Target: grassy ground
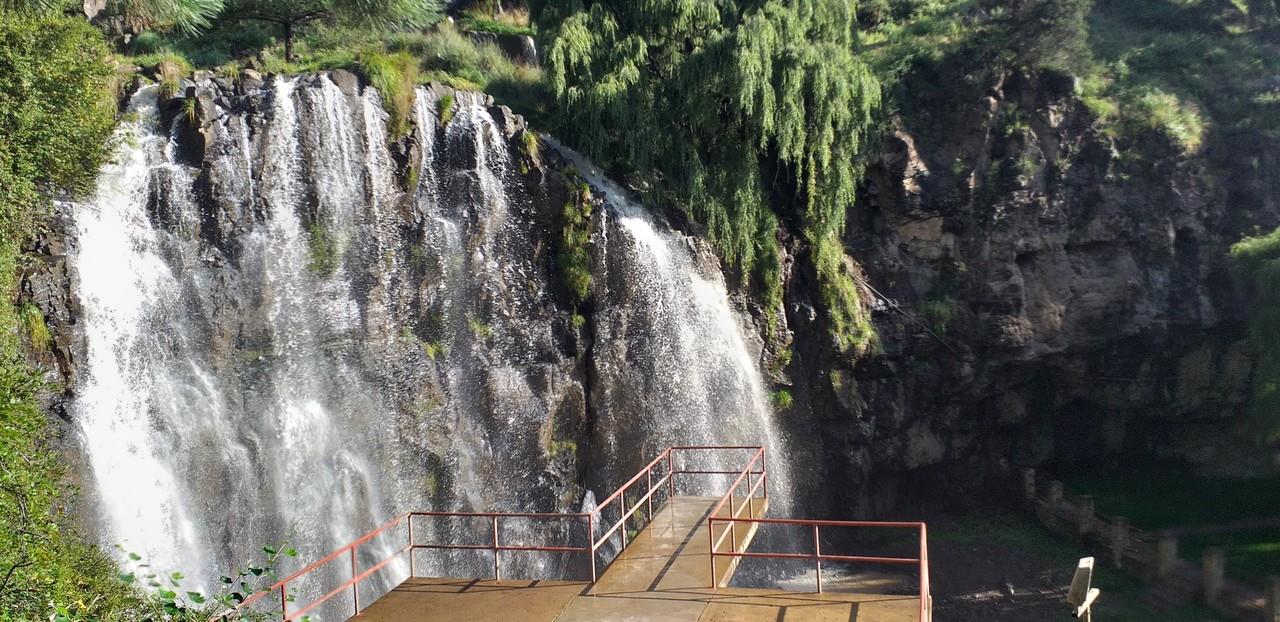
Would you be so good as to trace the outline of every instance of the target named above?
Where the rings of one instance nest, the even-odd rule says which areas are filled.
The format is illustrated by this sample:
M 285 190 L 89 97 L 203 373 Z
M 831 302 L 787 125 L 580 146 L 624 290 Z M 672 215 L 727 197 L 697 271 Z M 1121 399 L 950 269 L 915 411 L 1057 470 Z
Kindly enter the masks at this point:
M 1251 479 L 1209 478 L 1197 477 L 1178 465 L 1153 464 L 1129 468 L 1119 471 L 1079 474 L 1068 477 L 1064 482 L 1069 493 L 1094 495 L 1097 510 L 1105 514 L 1128 517 L 1135 526 L 1149 530 L 1200 525 L 1207 525 L 1252 518 L 1280 517 L 1280 477 Z
M 1148 465 L 1123 471 L 1079 475 L 1066 480 L 1066 487 L 1071 494 L 1093 494 L 1098 512 L 1110 515 L 1128 517 L 1137 528 L 1151 530 L 1209 526 L 1237 521 L 1280 517 L 1280 477 L 1250 479 L 1198 478 L 1176 465 Z M 1224 547 L 1227 575 L 1259 586 L 1263 576 L 1280 574 L 1280 528 L 1263 528 L 1232 532 L 1185 535 L 1180 537 L 1179 555 L 1187 560 L 1198 561 L 1205 547 L 1216 546 Z
M 494 45 L 476 42 L 447 22 L 426 31 L 390 33 L 319 25 L 305 30 L 295 43 L 295 61 L 284 59 L 283 45 L 274 32 L 252 24 L 227 24 L 194 38 L 175 34 L 142 33 L 124 51 L 128 62 L 150 70 L 168 59 L 194 69 L 208 69 L 223 75 L 234 76 L 247 67 L 267 73 L 291 73 L 341 69 L 360 71 L 361 61 L 374 55 L 411 54 L 419 63 L 418 82 L 438 81 L 460 89 L 482 90 L 537 124 L 547 116 L 549 101 L 541 69 L 514 62 Z

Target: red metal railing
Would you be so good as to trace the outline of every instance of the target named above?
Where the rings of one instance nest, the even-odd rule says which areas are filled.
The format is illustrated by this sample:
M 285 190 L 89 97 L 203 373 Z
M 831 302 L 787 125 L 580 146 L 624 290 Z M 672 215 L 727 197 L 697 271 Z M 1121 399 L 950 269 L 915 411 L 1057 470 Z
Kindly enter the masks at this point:
M 919 566 L 919 621 L 926 622 L 931 620 L 932 604 L 929 581 L 926 523 L 919 522 L 839 521 L 799 519 L 772 519 L 756 517 L 754 500 L 767 498 L 767 471 L 753 484 L 749 475 L 756 473 L 754 466 L 759 461 L 763 472 L 764 451 L 762 447 L 747 463 L 727 492 L 708 515 L 708 533 L 711 555 L 710 572 L 712 589 L 722 587 L 716 573 L 716 557 L 729 557 L 735 563 L 743 558 L 786 559 L 810 559 L 814 561 L 817 592 L 822 593 L 821 564 L 825 561 Z M 820 533 L 822 527 L 919 529 L 919 556 L 915 558 L 838 555 L 825 554 L 821 552 Z M 740 522 L 749 525 L 748 529 L 764 525 L 781 525 L 811 527 L 813 536 L 813 553 L 749 552 L 738 549 L 737 526 Z M 737 490 L 745 483 L 746 496 L 737 495 Z M 727 537 L 730 551 L 720 551 Z M 720 516 L 727 502 L 729 509 L 728 516 Z M 720 534 L 716 536 L 716 523 L 723 523 Z M 763 485 L 766 491 L 759 497 L 755 495 Z M 742 498 L 742 504 L 735 504 L 735 498 Z M 742 517 L 744 509 L 749 516 Z
M 215 616 L 210 622 L 231 620 L 255 605 L 278 595 L 282 621 L 297 620 L 349 589 L 355 614 L 360 614 L 359 584 L 408 552 L 410 576 L 417 576 L 413 551 L 424 549 L 485 550 L 493 552 L 493 578 L 501 579 L 502 552 L 538 552 L 587 553 L 590 558 L 591 581 L 597 581 L 596 554 L 617 533 L 625 549 L 628 540 L 627 523 L 644 507 L 638 528 L 652 520 L 654 498 L 665 489 L 667 500 L 675 496 L 677 475 L 738 475 L 707 518 L 711 545 L 711 586 L 717 589 L 716 557 L 729 557 L 735 563 L 743 557 L 814 560 L 818 591 L 822 592 L 821 565 L 823 561 L 918 565 L 920 576 L 920 622 L 929 622 L 932 608 L 929 583 L 926 524 L 909 522 L 825 521 L 792 519 L 768 519 L 756 516 L 757 506 L 754 500 L 768 498 L 768 473 L 764 447 L 754 446 L 676 446 L 667 448 L 590 512 L 578 513 L 450 512 L 421 511 L 404 513 L 246 599 L 236 607 Z M 831 555 L 820 552 L 820 530 L 824 527 L 863 528 L 919 528 L 919 558 L 907 558 Z M 503 544 L 500 540 L 501 522 L 508 519 L 551 521 L 585 521 L 588 543 L 581 546 Z M 743 523 L 750 525 L 784 525 L 812 527 L 815 551 L 808 553 L 747 552 L 738 550 L 737 525 Z M 491 540 L 487 543 L 420 543 L 415 539 L 414 518 L 487 519 L 490 524 Z M 289 586 L 345 555 L 350 561 L 350 579 L 306 604 L 290 610 Z M 736 470 L 677 468 L 677 456 L 687 452 L 755 451 L 742 469 Z M 407 543 L 367 569 L 359 570 L 358 555 L 360 547 L 403 523 L 407 525 Z M 598 525 L 605 510 L 617 504 L 619 518 L 608 526 Z M 643 494 L 629 502 L 627 495 L 644 480 Z M 727 536 L 730 540 L 730 551 L 720 551 Z M 737 494 L 740 487 L 745 487 L 745 496 Z M 720 516 L 727 503 L 728 515 Z M 723 524 L 717 537 L 716 523 Z
M 250 596 L 234 608 L 213 616 L 212 621 L 234 620 L 239 613 L 278 595 L 282 621 L 298 620 L 342 592 L 350 591 L 354 611 L 357 616 L 361 609 L 359 594 L 360 583 L 408 552 L 411 576 L 417 576 L 413 551 L 424 549 L 487 550 L 493 553 L 493 579 L 501 579 L 501 553 L 506 552 L 589 553 L 592 583 L 597 580 L 596 554 L 616 532 L 620 535 L 623 549 L 627 546 L 626 522 L 642 508 L 646 509 L 639 523 L 641 527 L 652 519 L 654 496 L 665 488 L 668 498 L 675 495 L 675 475 L 736 474 L 740 471 L 675 469 L 677 452 L 756 450 L 756 455 L 762 456 L 764 448 L 733 446 L 679 446 L 667 448 L 590 512 L 578 513 L 452 512 L 418 511 L 401 514 L 359 538 L 280 580 L 268 588 Z M 500 543 L 500 523 L 505 519 L 538 520 L 580 520 L 586 522 L 589 543 L 581 546 L 542 546 Z M 489 519 L 492 538 L 489 543 L 420 543 L 415 540 L 414 518 Z M 303 606 L 290 607 L 289 586 L 345 555 L 350 559 L 350 579 Z M 359 570 L 358 553 L 361 546 L 401 524 L 407 523 L 407 543 L 367 569 Z M 620 517 L 597 537 L 594 532 L 602 512 L 614 504 L 618 505 Z M 644 494 L 628 506 L 627 494 L 641 482 L 645 482 Z M 753 474 L 764 476 L 763 468 Z

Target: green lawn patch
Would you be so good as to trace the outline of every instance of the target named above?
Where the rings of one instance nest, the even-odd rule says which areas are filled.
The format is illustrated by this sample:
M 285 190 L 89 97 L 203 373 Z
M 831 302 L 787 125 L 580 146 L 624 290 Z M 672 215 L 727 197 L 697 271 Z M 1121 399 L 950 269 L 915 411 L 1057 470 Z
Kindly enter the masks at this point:
M 1263 578 L 1269 576 L 1280 576 L 1280 527 L 1274 527 L 1235 532 L 1185 536 L 1179 540 L 1179 555 L 1185 559 L 1197 562 L 1201 560 L 1204 549 L 1211 546 L 1222 547 L 1225 558 L 1225 571 L 1227 576 L 1261 589 L 1264 583 Z
M 1104 514 L 1129 518 L 1134 526 L 1148 530 L 1188 526 L 1209 525 L 1245 519 L 1280 516 L 1280 477 L 1249 479 L 1196 477 L 1181 465 L 1154 464 L 1117 471 L 1073 475 L 1064 480 L 1068 493 L 1093 495 L 1098 511 Z

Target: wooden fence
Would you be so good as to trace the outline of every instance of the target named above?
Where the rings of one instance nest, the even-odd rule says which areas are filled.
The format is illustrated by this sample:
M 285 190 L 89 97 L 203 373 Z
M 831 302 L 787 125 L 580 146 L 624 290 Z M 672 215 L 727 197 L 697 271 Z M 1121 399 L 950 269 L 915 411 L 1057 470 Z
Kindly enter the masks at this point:
M 1101 548 L 1106 554 L 1095 556 L 1149 583 L 1157 606 L 1163 601 L 1171 606 L 1193 602 L 1203 603 L 1228 618 L 1245 622 L 1280 622 L 1280 577 L 1267 577 L 1265 595 L 1254 588 L 1225 577 L 1225 559 L 1221 548 L 1207 547 L 1199 564 L 1180 559 L 1178 555 L 1178 536 L 1170 532 L 1150 532 L 1134 528 L 1126 518 L 1106 516 L 1097 512 L 1092 497 L 1079 495 L 1067 500 L 1062 482 L 1057 480 L 1041 482 L 1035 469 L 1024 469 L 1022 487 L 1024 502 L 1042 526 L 1059 535 L 1070 538 L 1086 546 Z

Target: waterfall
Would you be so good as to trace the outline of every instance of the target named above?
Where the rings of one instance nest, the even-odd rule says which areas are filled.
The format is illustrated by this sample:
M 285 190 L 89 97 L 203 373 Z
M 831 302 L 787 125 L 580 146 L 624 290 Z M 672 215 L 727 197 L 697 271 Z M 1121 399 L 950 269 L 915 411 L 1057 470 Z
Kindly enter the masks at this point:
M 671 445 L 765 445 L 770 469 L 770 489 L 775 509 L 790 507 L 788 451 L 779 431 L 758 366 L 760 345 L 748 348 L 747 337 L 751 332 L 744 315 L 733 311 L 718 263 L 707 246 L 663 226 L 625 190 L 603 175 L 591 162 L 570 149 L 556 145 L 603 198 L 606 207 L 597 234 L 598 256 L 593 276 L 597 307 L 594 321 L 597 340 L 593 360 L 597 385 L 593 401 L 598 417 L 592 447 L 600 462 L 634 465 Z M 687 465 L 712 470 L 738 470 L 750 457 L 750 451 L 687 455 Z M 690 492 L 705 494 L 726 492 L 733 476 L 688 480 Z M 607 469 L 609 482 L 626 475 L 621 469 Z
M 477 94 L 454 94 L 450 121 L 441 122 L 442 101 L 431 88 L 418 89 L 407 152 L 388 147 L 387 116 L 373 89 L 354 90 L 322 75 L 274 79 L 261 89 L 215 96 L 215 113 L 199 128 L 206 142 L 198 168 L 184 154 L 182 114 L 170 121 L 153 86 L 136 92 L 118 132 L 120 146 L 91 199 L 74 204 L 71 261 L 84 341 L 71 410 L 84 459 L 88 496 L 102 544 L 137 552 L 159 571 L 180 570 L 190 577 L 188 589 L 206 589 L 265 545 L 287 540 L 300 551 L 299 562 L 318 558 L 398 513 L 410 510 L 578 511 L 585 487 L 610 488 L 644 456 L 670 444 L 764 442 L 780 448 L 747 327 L 731 305 L 716 264 L 691 240 L 665 229 L 605 179 L 591 176 L 610 206 L 597 222 L 595 341 L 587 355 L 566 309 L 555 301 L 554 210 L 544 208 L 549 190 L 520 164 L 512 119 Z M 589 481 L 570 481 L 550 447 L 565 430 L 591 430 Z M 419 559 L 422 573 L 485 576 L 490 557 L 463 554 Z M 512 555 L 503 574 L 542 576 L 563 568 L 564 560 Z M 510 525 L 502 539 L 534 543 L 565 534 L 531 525 Z M 365 567 L 404 544 L 387 537 L 365 545 L 359 561 Z M 782 454 L 771 453 L 772 491 L 786 488 Z M 441 539 L 483 526 L 445 523 L 430 526 Z M 321 593 L 322 578 L 300 586 L 299 601 Z M 406 576 L 407 563 L 389 571 L 382 588 Z M 345 579 L 348 569 L 334 568 L 328 579 Z

